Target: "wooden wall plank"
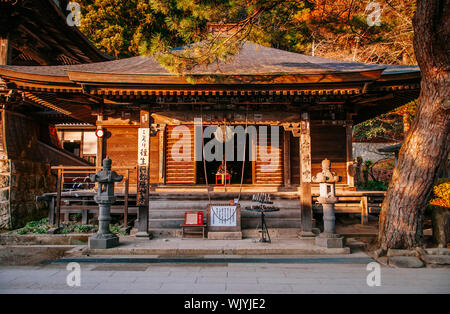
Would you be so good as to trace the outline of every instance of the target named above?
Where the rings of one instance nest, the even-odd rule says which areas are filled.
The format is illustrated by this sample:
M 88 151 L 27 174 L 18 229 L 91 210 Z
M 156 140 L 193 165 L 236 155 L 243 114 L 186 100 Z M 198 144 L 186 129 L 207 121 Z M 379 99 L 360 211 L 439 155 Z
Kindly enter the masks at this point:
M 189 129 L 190 137 L 186 139 L 181 139 L 182 135 L 181 133 L 178 138 L 172 136 L 175 136 L 174 129 L 178 126 L 167 126 L 166 139 L 167 146 L 166 153 L 166 184 L 195 184 L 196 180 L 196 172 L 194 154 L 194 125 L 184 125 Z M 177 143 L 181 144 L 186 143 L 191 148 L 190 155 L 185 155 L 188 160 L 178 160 L 172 156 L 172 151 Z M 180 154 L 187 153 L 180 150 Z
M 332 170 L 342 177 L 340 184 L 347 184 L 347 178 L 346 163 L 347 159 L 346 138 L 346 129 L 341 126 L 323 126 L 311 125 L 311 135 L 312 175 L 315 175 L 321 171 L 321 161 L 327 157 L 332 163 Z M 291 152 L 290 160 L 291 166 L 291 180 L 292 184 L 300 184 L 299 171 L 298 167 L 299 163 L 299 137 L 294 137 L 291 133 L 291 146 L 290 144 Z
M 130 127 L 108 127 L 106 139 L 105 156 L 108 156 L 112 161 L 112 167 L 133 167 L 137 166 L 138 142 L 138 128 Z M 136 170 L 130 170 L 130 185 L 136 185 L 137 181 L 137 174 Z M 120 174 L 125 175 L 125 170 L 120 171 L 116 171 Z
M 279 132 L 278 145 L 272 146 L 272 140 L 270 126 L 267 126 L 267 143 L 261 142 L 260 133 L 258 135 L 257 153 L 255 167 L 255 184 L 265 184 L 280 185 L 284 184 L 283 151 L 283 137 L 282 132 Z M 271 158 L 271 160 L 263 160 L 266 158 Z

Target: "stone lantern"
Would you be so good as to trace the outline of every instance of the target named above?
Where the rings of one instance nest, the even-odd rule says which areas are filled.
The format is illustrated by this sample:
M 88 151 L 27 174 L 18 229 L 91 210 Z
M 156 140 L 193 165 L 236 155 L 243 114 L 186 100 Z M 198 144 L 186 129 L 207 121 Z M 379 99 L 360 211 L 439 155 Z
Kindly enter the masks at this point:
M 335 210 L 334 205 L 338 200 L 335 189 L 335 183 L 340 181 L 342 179 L 331 171 L 331 163 L 328 159 L 322 160 L 322 171 L 312 178 L 313 182 L 319 183 L 320 187 L 320 195 L 318 198 L 318 202 L 322 205 L 323 209 L 324 230 L 315 240 L 317 245 L 330 248 L 343 248 L 343 237 L 335 233 Z
M 123 179 L 123 175 L 118 175 L 115 171 L 111 171 L 111 161 L 108 157 L 103 160 L 103 169 L 89 177 L 92 182 L 98 182 L 98 192 L 94 199 L 99 205 L 99 228 L 98 232 L 89 238 L 89 248 L 94 249 L 104 249 L 113 247 L 118 245 L 119 239 L 116 235 L 111 232 L 109 226 L 111 218 L 110 215 L 110 206 L 115 202 L 116 198 L 114 195 L 114 186 L 115 182 L 119 182 Z

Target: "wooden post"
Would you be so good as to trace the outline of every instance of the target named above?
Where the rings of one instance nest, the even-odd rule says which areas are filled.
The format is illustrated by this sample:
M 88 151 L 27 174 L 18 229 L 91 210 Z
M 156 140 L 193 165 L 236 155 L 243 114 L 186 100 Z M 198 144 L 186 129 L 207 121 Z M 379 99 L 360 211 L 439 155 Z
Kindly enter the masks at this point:
M 51 196 L 49 204 L 49 224 L 54 225 L 55 223 L 55 197 Z
M 140 126 L 138 140 L 138 167 L 137 172 L 138 176 L 137 181 L 137 194 L 138 216 L 138 232 L 136 233 L 136 237 L 149 237 L 148 228 L 149 202 L 150 172 L 149 174 L 150 156 L 150 121 L 151 117 L 148 110 L 141 110 L 140 115 Z
M 11 47 L 9 37 L 9 35 L 4 36 L 0 37 L 0 65 L 7 65 L 11 64 Z
M 158 182 L 164 184 L 165 184 L 165 129 L 166 125 L 164 124 L 160 126 L 159 135 L 159 178 Z
M 283 163 L 284 163 L 283 167 L 284 171 L 284 183 L 285 187 L 290 186 L 291 184 L 291 177 L 290 156 L 290 132 L 285 130 L 283 133 L 284 137 L 283 138 L 283 150 L 284 158 Z
M 368 205 L 368 196 L 364 196 L 364 194 L 361 198 L 361 224 L 363 224 L 363 225 L 368 223 L 368 216 L 369 212 Z
M 300 183 L 301 191 L 300 195 L 301 209 L 301 219 L 302 231 L 301 233 L 302 237 L 313 237 L 315 233 L 312 233 L 312 206 L 311 183 L 311 143 L 309 114 L 305 112 L 302 116 L 302 120 L 300 126 L 300 172 Z
M 60 225 L 60 218 L 61 204 L 62 184 L 62 170 L 60 169 L 58 169 L 57 180 L 57 186 L 56 205 L 56 221 L 55 223 L 58 228 Z
M 104 156 L 104 139 L 106 131 L 104 129 L 104 136 L 100 138 L 98 136 L 97 139 L 97 147 L 96 162 L 96 166 L 100 168 L 102 167 L 102 164 Z M 97 126 L 103 127 L 102 126 L 103 116 L 102 114 L 98 114 L 97 117 Z
M 128 222 L 128 204 L 129 186 L 129 169 L 127 169 L 126 172 L 126 176 L 124 194 L 124 226 L 126 229 Z
M 352 146 L 352 136 L 353 126 L 351 125 L 346 125 L 346 167 L 347 179 L 347 183 L 349 187 L 354 187 L 355 185 L 354 176 L 354 172 L 352 169 L 353 165 Z
M 87 209 L 83 210 L 82 211 L 82 225 L 87 225 L 89 222 L 89 210 Z M 83 206 L 87 206 L 86 201 L 83 201 Z

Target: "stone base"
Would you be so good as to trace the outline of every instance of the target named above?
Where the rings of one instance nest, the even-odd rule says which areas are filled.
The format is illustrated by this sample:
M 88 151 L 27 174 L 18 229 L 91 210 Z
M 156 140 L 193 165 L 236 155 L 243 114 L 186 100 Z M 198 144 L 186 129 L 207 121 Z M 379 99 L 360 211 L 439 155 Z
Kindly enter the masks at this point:
M 208 232 L 208 239 L 213 240 L 241 240 L 242 238 L 242 232 Z
M 300 233 L 300 237 L 303 238 L 312 238 L 316 237 L 316 234 L 312 231 L 301 231 Z
M 400 268 L 419 268 L 424 267 L 424 264 L 419 258 L 411 256 L 395 256 L 393 257 L 389 257 L 388 261 L 390 266 L 394 266 Z
M 143 231 L 139 231 L 137 232 L 133 235 L 137 238 L 150 238 L 150 234 L 147 232 Z
M 119 239 L 116 235 L 112 234 L 102 235 L 96 234 L 89 238 L 88 243 L 89 249 L 106 249 L 115 247 L 119 245 Z
M 317 246 L 329 248 L 343 248 L 344 246 L 343 240 L 344 240 L 342 236 L 336 234 L 334 235 L 327 235 L 321 234 L 315 238 L 315 243 Z

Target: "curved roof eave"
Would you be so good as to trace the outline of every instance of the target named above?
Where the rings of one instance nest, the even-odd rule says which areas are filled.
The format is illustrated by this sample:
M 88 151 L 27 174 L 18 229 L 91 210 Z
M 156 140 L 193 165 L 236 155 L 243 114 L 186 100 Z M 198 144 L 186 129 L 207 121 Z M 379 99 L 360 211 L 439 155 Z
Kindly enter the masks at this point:
M 198 66 L 184 76 L 171 73 L 161 66 L 153 56 L 140 56 L 117 60 L 86 64 L 54 66 L 0 66 L 0 76 L 32 82 L 41 82 L 48 84 L 78 85 L 78 83 L 95 84 L 134 84 L 138 85 L 147 84 L 192 84 L 192 79 L 187 80 L 186 75 L 193 79 L 196 84 L 283 84 L 359 83 L 420 78 L 420 71 L 417 66 L 403 66 L 370 64 L 342 61 L 304 55 L 258 45 L 248 42 L 239 53 L 230 62 L 219 65 Z

